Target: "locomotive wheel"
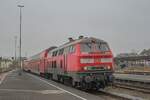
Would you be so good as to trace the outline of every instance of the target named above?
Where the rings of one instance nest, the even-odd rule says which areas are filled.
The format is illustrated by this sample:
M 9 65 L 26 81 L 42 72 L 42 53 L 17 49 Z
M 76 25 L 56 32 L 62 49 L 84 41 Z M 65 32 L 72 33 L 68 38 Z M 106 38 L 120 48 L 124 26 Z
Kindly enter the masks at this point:
M 45 78 L 48 79 L 50 78 L 49 74 L 45 74 Z
M 84 82 L 81 83 L 81 88 L 83 91 L 87 90 L 87 84 Z
M 76 88 L 77 86 L 77 82 L 73 81 L 72 82 L 72 87 Z
M 60 77 L 60 81 L 63 85 L 64 84 L 64 80 L 63 77 Z

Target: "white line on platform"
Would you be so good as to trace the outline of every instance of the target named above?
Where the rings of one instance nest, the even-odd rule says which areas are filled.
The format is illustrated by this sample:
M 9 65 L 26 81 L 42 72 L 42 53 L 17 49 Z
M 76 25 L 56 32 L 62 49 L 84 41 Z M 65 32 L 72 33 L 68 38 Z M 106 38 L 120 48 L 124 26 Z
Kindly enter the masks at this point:
M 1 85 L 4 79 L 3 75 L 2 77 L 1 75 L 2 78 L 0 80 L 0 85 Z
M 3 74 L 2 78 L 0 80 L 0 86 L 8 74 L 12 73 L 12 72 L 16 70 L 12 70 L 12 71 L 7 72 Z
M 82 97 L 78 95 L 68 91 L 55 85 L 48 82 L 36 76 L 29 74 L 28 75 L 30 76 L 40 80 L 41 81 L 42 81 L 47 84 L 56 88 L 63 91 L 76 97 L 82 100 L 87 100 L 87 99 Z
M 65 91 L 55 90 L 28 90 L 14 89 L 0 89 L 0 91 L 4 91 L 13 92 L 25 92 L 29 93 L 27 92 L 35 93 L 48 94 L 58 94 L 65 93 Z

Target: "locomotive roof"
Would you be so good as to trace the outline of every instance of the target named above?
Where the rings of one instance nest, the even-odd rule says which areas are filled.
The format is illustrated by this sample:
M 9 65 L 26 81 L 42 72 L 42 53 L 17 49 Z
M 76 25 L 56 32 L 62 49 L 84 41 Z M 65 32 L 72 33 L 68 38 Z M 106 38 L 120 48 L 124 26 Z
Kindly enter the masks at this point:
M 52 50 L 50 51 L 53 51 L 61 49 L 69 46 L 72 45 L 79 43 L 90 42 L 94 40 L 96 43 L 105 42 L 106 44 L 106 41 L 92 37 L 85 37 L 81 39 L 77 39 L 70 42 L 68 42 L 60 46 L 59 47 Z
M 107 43 L 103 40 L 92 37 L 85 37 L 81 39 L 77 39 L 70 42 L 70 41 L 58 47 L 54 46 L 50 47 L 51 48 L 46 49 L 39 53 L 35 55 L 28 58 L 28 60 L 34 60 L 46 57 L 48 52 L 52 51 L 51 52 L 67 47 L 78 43 L 90 42 L 94 40 L 96 43 L 103 42 Z

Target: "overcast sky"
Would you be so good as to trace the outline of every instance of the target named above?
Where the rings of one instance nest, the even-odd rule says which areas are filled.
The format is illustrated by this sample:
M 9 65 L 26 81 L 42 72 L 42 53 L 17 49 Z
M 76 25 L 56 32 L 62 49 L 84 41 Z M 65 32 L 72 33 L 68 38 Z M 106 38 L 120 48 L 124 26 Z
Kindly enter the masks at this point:
M 67 38 L 70 37 L 76 38 L 80 35 L 82 35 L 90 37 L 90 36 L 102 39 L 108 42 L 114 53 L 115 54 L 123 52 L 129 52 L 133 50 L 133 49 L 139 51 L 145 48 L 150 48 L 150 0 L 0 0 L 0 56 L 14 56 L 14 37 L 16 34 L 19 38 L 19 8 L 17 8 L 17 4 L 24 4 L 23 13 L 23 22 L 22 39 L 23 47 L 22 45 L 23 55 L 30 56 L 44 49 L 54 45 L 58 46 L 68 41 Z

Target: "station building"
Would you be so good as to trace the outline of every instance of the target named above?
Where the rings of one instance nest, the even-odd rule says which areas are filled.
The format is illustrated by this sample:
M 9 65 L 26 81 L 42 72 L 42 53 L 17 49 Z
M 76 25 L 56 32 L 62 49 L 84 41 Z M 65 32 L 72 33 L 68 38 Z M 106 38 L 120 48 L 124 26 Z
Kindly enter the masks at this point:
M 0 59 L 0 72 L 2 72 L 8 69 L 12 64 L 12 60 L 6 59 Z
M 150 49 L 146 50 L 145 48 L 141 53 L 137 54 L 138 53 L 124 53 L 120 54 L 115 57 L 115 61 L 116 65 L 122 68 L 127 67 L 150 67 Z
M 150 56 L 143 56 L 139 55 L 141 56 L 137 56 L 123 57 L 116 57 L 115 59 L 115 63 L 116 61 L 117 65 L 124 67 L 132 67 L 139 66 L 143 67 L 141 66 L 146 67 L 150 67 Z

